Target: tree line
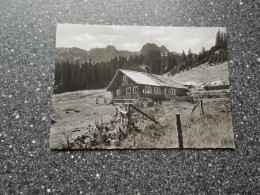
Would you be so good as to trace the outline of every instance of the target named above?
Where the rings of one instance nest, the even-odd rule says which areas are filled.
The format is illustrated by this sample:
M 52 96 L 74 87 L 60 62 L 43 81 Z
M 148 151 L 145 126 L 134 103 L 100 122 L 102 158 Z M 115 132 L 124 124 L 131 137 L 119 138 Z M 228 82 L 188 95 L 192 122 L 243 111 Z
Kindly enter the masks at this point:
M 228 57 L 227 50 L 227 35 L 219 30 L 216 36 L 216 43 L 211 49 L 207 50 L 203 47 L 199 54 L 193 54 L 190 49 L 187 54 L 183 51 L 182 55 L 170 52 L 161 54 L 160 51 L 156 50 L 151 51 L 145 54 L 136 55 L 127 57 L 117 57 L 105 62 L 93 62 L 90 60 L 83 63 L 66 61 L 59 62 L 55 61 L 55 72 L 54 93 L 60 93 L 72 91 L 92 89 L 98 89 L 107 87 L 114 76 L 119 69 L 123 69 L 139 71 L 144 71 L 144 67 L 148 67 L 149 73 L 154 74 L 163 74 L 168 73 L 172 75 L 184 70 L 188 70 L 199 65 L 207 62 L 211 65 L 226 62 Z

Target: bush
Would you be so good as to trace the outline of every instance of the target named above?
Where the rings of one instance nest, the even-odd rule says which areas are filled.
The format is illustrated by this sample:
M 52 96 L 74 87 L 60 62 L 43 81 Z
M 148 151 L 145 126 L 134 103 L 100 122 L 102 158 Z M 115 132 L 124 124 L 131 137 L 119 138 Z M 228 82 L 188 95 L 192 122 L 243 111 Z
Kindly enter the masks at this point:
M 154 105 L 154 101 L 152 99 L 148 99 L 147 103 L 147 107 L 153 107 Z
M 143 103 L 139 101 L 137 101 L 132 104 L 136 107 L 142 108 L 143 107 Z

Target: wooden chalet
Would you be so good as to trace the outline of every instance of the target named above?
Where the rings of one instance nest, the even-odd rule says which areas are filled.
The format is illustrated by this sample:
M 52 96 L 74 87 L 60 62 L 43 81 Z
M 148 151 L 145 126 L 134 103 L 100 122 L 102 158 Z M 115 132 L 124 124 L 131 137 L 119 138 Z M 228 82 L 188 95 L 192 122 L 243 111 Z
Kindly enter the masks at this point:
M 165 100 L 173 98 L 177 96 L 187 96 L 186 92 L 188 91 L 186 87 L 182 84 L 174 80 L 170 77 L 161 75 L 150 74 L 145 72 L 141 72 L 126 70 L 119 69 L 112 80 L 106 90 L 112 93 L 114 99 L 135 99 L 150 98 L 158 100 Z

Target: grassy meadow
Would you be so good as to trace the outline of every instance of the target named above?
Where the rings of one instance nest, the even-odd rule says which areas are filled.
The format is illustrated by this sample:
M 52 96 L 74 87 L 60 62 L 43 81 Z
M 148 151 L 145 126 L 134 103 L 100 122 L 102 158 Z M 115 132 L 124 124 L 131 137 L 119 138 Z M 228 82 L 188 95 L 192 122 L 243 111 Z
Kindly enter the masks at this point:
M 165 141 L 163 138 L 161 143 L 165 143 L 168 141 L 167 137 L 177 136 L 176 123 L 176 113 L 180 113 L 181 119 L 184 148 L 234 148 L 234 139 L 230 107 L 230 102 L 229 98 L 218 98 L 212 99 L 203 99 L 203 103 L 204 115 L 202 112 L 201 107 L 199 104 L 192 114 L 191 113 L 192 109 L 197 103 L 181 102 L 177 102 L 173 101 L 169 102 L 163 102 L 160 106 L 160 104 L 150 108 L 146 108 L 147 112 L 153 115 L 158 115 L 158 121 L 165 126 L 161 129 L 166 133 L 171 136 L 165 136 Z
M 176 121 L 175 113 L 180 113 L 182 126 L 184 148 L 234 148 L 234 139 L 230 108 L 230 102 L 229 98 L 215 98 L 203 99 L 204 115 L 202 114 L 200 104 L 191 115 L 192 108 L 197 104 L 188 102 L 167 101 L 159 103 L 153 102 L 144 108 L 141 104 L 135 104 L 135 106 L 159 122 L 159 126 L 141 114 L 131 109 L 131 120 L 129 121 L 124 117 L 116 116 L 115 108 L 120 105 L 106 104 L 103 103 L 102 98 L 111 98 L 110 93 L 103 90 L 83 90 L 85 91 L 71 92 L 53 96 L 53 112 L 52 119 L 57 122 L 51 126 L 50 145 L 50 149 L 91 149 L 95 148 L 110 149 L 121 148 L 119 149 L 129 148 L 133 149 L 138 148 L 178 148 L 178 141 Z M 100 98 L 99 104 L 96 104 L 96 98 Z

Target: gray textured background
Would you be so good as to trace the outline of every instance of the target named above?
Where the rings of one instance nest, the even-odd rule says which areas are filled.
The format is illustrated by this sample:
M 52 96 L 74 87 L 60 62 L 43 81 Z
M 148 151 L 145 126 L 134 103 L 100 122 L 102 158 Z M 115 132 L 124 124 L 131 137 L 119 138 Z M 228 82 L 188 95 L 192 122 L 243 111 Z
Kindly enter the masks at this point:
M 260 135 L 259 112 L 260 108 L 259 93 L 259 67 L 260 56 L 259 47 L 259 2 L 251 0 L 246 1 L 230 0 L 214 1 L 200 0 L 196 1 L 176 0 L 172 1 L 112 0 L 106 1 L 52 0 L 0 0 L 0 137 L 0 194 L 44 194 L 48 193 L 59 194 L 164 194 L 183 193 L 224 193 L 245 192 L 260 193 Z M 138 25 L 185 26 L 226 26 L 228 30 L 229 42 L 229 63 L 233 122 L 235 137 L 236 150 L 117 150 L 109 151 L 105 150 L 63 151 L 49 151 L 48 146 L 50 127 L 51 102 L 54 65 L 56 23 L 72 23 Z

